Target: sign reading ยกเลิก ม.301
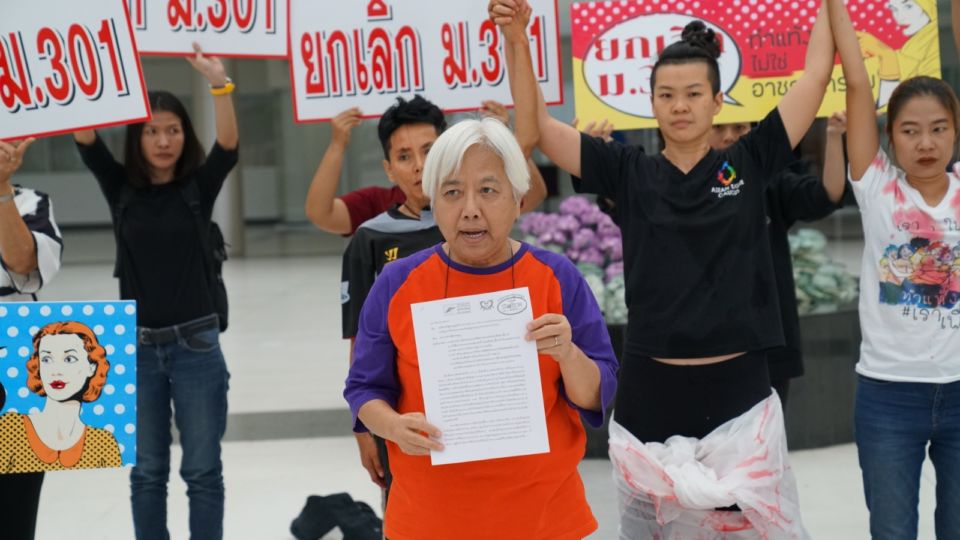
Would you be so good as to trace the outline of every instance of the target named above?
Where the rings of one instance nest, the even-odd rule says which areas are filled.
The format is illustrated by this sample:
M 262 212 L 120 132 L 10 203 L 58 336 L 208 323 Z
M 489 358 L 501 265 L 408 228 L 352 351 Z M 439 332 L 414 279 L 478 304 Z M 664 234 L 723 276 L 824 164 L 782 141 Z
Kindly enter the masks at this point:
M 485 2 L 441 2 L 434 0 L 345 0 L 337 2 L 318 2 L 314 0 L 290 0 L 289 27 L 290 70 L 296 120 L 300 122 L 328 120 L 349 107 L 359 106 L 367 117 L 378 116 L 401 96 L 408 98 L 419 93 L 448 112 L 477 110 L 485 99 L 511 103 L 504 52 L 505 41 L 498 27 L 489 20 Z M 534 70 L 548 104 L 559 104 L 563 101 L 556 0 L 530 0 L 533 11 L 528 31 Z
M 287 58 L 287 0 L 125 0 L 129 6 L 131 20 L 140 51 L 145 55 L 188 56 L 193 54 L 192 42 L 197 42 L 206 54 L 227 57 L 260 58 Z M 325 0 L 316 0 L 317 5 L 326 6 L 329 2 Z
M 748 122 L 760 120 L 776 105 L 803 72 L 808 41 L 820 7 L 820 0 L 616 0 L 573 3 L 570 8 L 574 90 L 577 116 L 585 121 L 608 119 L 619 129 L 649 128 L 657 126 L 652 113 L 650 74 L 661 50 L 680 39 L 684 25 L 698 18 L 717 33 L 722 49 L 719 61 L 725 103 L 715 123 Z M 858 35 L 878 107 L 882 110 L 898 82 L 917 75 L 940 76 L 937 12 L 935 0 L 847 0 L 846 4 Z M 836 66 L 818 117 L 845 109 L 845 84 L 840 66 Z
M 116 0 L 84 0 L 82 4 L 72 0 L 37 0 L 29 2 L 5 2 L 0 20 L 0 140 L 24 138 L 30 136 L 50 135 L 83 129 L 143 121 L 149 118 L 145 87 L 133 33 L 123 3 Z

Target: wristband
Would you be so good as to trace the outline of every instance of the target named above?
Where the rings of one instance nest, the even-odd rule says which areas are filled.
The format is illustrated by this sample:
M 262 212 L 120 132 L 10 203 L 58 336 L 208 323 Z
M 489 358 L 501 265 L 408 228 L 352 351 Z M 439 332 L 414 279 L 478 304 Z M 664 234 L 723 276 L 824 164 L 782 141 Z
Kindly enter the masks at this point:
M 210 93 L 214 96 L 219 96 L 231 94 L 235 89 L 235 85 L 232 80 L 228 76 L 224 85 L 218 87 L 210 86 Z
M 9 202 L 14 200 L 16 195 L 16 190 L 11 185 L 9 194 L 4 195 L 0 195 L 0 204 Z

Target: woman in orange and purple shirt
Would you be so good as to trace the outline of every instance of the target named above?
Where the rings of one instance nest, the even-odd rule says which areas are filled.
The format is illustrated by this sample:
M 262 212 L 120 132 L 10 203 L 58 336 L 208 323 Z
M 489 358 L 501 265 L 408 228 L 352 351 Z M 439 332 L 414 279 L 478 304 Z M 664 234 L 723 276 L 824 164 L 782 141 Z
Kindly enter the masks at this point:
M 520 212 L 520 200 L 530 180 L 520 148 L 508 129 L 495 119 L 465 121 L 448 130 L 435 142 L 424 168 L 423 189 L 429 196 L 445 242 L 387 265 L 376 281 L 361 312 L 353 359 L 344 394 L 356 419 L 355 430 L 369 430 L 386 439 L 393 480 L 385 514 L 385 535 L 392 540 L 471 539 L 583 539 L 597 528 L 576 467 L 585 451 L 585 433 L 579 417 L 598 427 L 616 389 L 616 361 L 599 307 L 578 270 L 563 256 L 509 239 L 509 233 Z M 426 419 L 410 304 L 509 289 L 529 287 L 534 319 L 528 326 L 527 340 L 536 340 L 549 446 L 548 453 L 436 466 L 432 466 L 428 453 L 443 450 L 443 436 Z

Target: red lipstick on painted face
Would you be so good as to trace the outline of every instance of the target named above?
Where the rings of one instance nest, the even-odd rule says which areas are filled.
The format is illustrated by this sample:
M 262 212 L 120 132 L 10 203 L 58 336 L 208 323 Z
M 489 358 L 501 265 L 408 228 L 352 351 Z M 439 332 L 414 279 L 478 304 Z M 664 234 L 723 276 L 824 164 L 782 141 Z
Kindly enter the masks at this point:
M 58 390 L 65 388 L 66 384 L 65 382 L 58 380 L 53 380 L 50 385 L 53 389 Z

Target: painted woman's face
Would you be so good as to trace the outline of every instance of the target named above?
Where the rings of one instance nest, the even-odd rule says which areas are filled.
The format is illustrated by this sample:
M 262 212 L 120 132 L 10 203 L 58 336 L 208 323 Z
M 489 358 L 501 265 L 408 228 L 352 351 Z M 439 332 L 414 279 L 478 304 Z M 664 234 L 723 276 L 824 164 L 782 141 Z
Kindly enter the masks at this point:
M 890 0 L 887 5 L 895 22 L 902 27 L 903 34 L 910 36 L 915 34 L 928 23 L 930 22 L 930 18 L 918 3 L 913 0 Z
M 47 335 L 41 339 L 39 346 L 39 362 L 40 378 L 47 396 L 57 401 L 65 401 L 73 397 L 82 390 L 86 382 L 96 372 L 96 363 L 89 362 L 82 338 L 75 334 Z

